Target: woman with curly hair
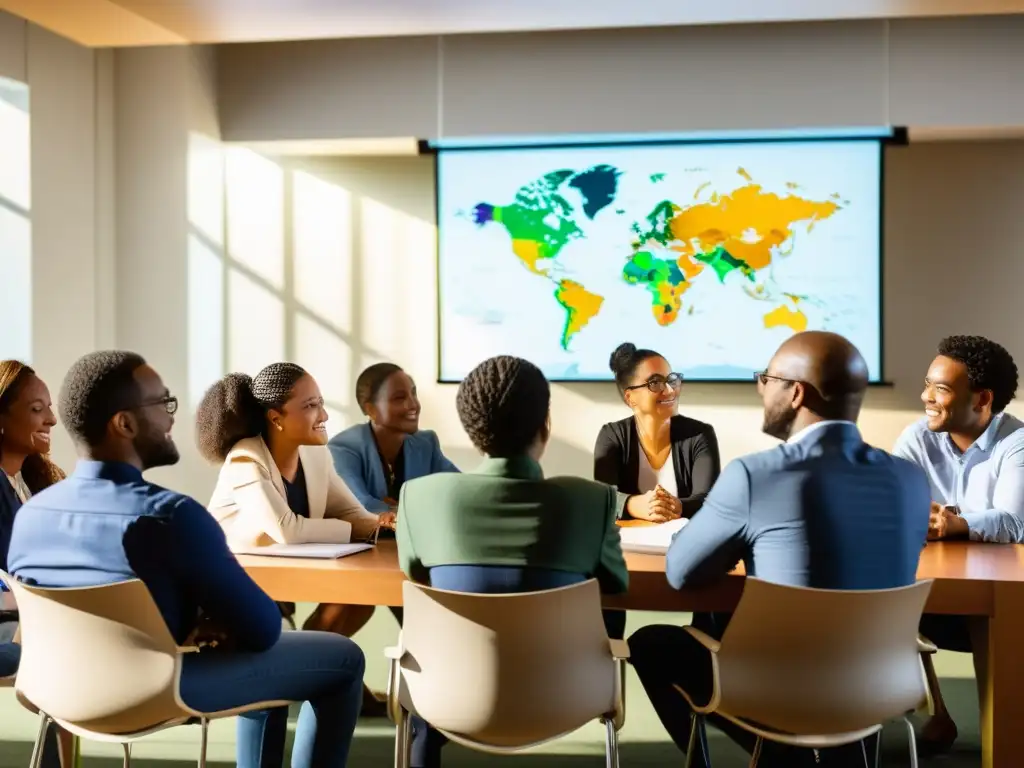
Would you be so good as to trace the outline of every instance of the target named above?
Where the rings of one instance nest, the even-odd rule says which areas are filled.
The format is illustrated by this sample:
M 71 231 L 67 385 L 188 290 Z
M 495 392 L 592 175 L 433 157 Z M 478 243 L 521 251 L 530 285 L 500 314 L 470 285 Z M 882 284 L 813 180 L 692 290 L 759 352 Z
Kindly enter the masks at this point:
M 64 473 L 48 458 L 51 428 L 57 424 L 48 388 L 29 366 L 14 360 L 0 361 L 0 466 L 3 470 L 4 480 L 0 484 L 0 568 L 7 570 L 6 558 L 14 517 L 20 506 L 36 493 L 64 478 Z
M 264 367 L 255 377 L 237 373 L 227 375 L 206 392 L 197 410 L 197 441 L 204 458 L 221 465 L 219 478 L 208 508 L 225 531 L 230 548 L 237 550 L 277 543 L 342 543 L 370 538 L 379 526 L 390 527 L 394 525 L 395 512 L 369 513 L 336 473 L 327 445 L 326 421 L 328 417 L 317 381 L 299 365 L 281 362 Z M 342 605 L 321 604 L 304 624 L 304 629 L 321 630 L 352 636 L 352 612 Z M 282 603 L 282 613 L 291 623 L 294 606 Z M 366 689 L 363 701 L 372 707 L 376 698 Z

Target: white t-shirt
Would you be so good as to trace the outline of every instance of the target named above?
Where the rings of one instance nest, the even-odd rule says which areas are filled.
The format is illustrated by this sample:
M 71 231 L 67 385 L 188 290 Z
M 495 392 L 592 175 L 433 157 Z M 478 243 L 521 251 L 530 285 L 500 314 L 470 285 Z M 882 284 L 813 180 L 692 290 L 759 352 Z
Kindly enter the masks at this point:
M 638 446 L 639 453 L 638 476 L 638 486 L 640 495 L 653 490 L 660 485 L 671 494 L 678 497 L 677 483 L 674 468 L 674 458 L 670 449 L 668 458 L 660 470 L 654 470 L 649 461 L 645 452 Z

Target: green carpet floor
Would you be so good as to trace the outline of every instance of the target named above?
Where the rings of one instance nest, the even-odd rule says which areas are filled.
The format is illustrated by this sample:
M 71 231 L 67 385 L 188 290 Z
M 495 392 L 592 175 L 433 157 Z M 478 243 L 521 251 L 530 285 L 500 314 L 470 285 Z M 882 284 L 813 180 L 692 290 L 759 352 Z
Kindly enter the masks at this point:
M 922 768 L 967 768 L 981 765 L 977 701 L 971 663 L 967 655 L 939 653 L 936 664 L 942 679 L 947 705 L 959 725 L 960 737 L 952 754 L 921 761 Z M 502 763 L 523 768 L 571 768 L 603 765 L 603 728 L 595 723 L 553 744 L 518 756 L 496 757 L 475 753 L 452 744 L 445 748 L 444 765 L 450 768 L 461 768 Z M 682 758 L 665 733 L 631 670 L 627 690 L 627 721 L 620 737 L 620 754 L 623 767 L 682 764 Z M 198 728 L 179 728 L 142 740 L 133 749 L 133 766 L 140 768 L 182 768 L 195 765 L 199 739 Z M 0 690 L 0 768 L 27 767 L 37 721 L 17 704 L 11 691 Z M 363 720 L 358 727 L 349 765 L 358 768 L 388 766 L 393 759 L 393 729 L 386 720 Z M 356 638 L 367 655 L 367 680 L 376 690 L 384 688 L 387 668 L 381 650 L 397 638 L 397 625 L 389 612 L 379 609 L 365 629 Z M 213 724 L 210 731 L 209 766 L 233 766 L 234 726 L 231 720 Z M 897 723 L 885 729 L 882 766 L 909 766 L 904 728 Z M 714 768 L 739 768 L 748 764 L 745 754 L 711 729 L 709 733 Z M 120 765 L 120 747 L 88 742 L 83 747 L 83 768 L 113 768 Z M 629 632 L 647 623 L 688 623 L 687 614 L 629 613 Z

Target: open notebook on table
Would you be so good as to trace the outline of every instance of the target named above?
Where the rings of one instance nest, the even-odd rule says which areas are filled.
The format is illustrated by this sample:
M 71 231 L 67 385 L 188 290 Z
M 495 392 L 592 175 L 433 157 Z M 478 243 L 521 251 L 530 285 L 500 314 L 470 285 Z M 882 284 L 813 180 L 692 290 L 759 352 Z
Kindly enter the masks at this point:
M 367 543 L 331 544 L 327 543 L 303 543 L 301 544 L 274 544 L 237 550 L 235 550 L 235 554 L 301 558 L 324 559 L 335 559 L 372 549 L 374 545 Z
M 664 555 L 667 551 L 675 534 L 689 522 L 686 517 L 664 523 L 641 526 L 619 527 L 620 538 L 623 550 L 629 552 Z

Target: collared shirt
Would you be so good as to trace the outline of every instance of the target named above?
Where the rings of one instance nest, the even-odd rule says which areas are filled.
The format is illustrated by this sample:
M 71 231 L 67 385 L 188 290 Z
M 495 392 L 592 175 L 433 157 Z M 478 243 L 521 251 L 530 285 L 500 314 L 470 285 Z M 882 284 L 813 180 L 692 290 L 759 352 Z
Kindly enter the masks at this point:
M 834 424 L 841 424 L 855 426 L 854 422 L 843 420 L 823 420 L 809 425 L 796 433 L 791 435 L 786 441 L 787 444 L 792 444 L 801 440 L 813 434 L 818 430 Z
M 207 510 L 192 498 L 147 482 L 136 467 L 116 462 L 80 461 L 72 475 L 33 496 L 15 516 L 8 557 L 10 572 L 20 580 L 48 587 L 81 587 L 108 584 L 139 578 L 145 583 L 177 642 L 183 643 L 203 614 L 229 633 L 243 650 L 265 650 L 275 643 L 281 631 L 280 613 L 275 603 L 250 579 L 228 548 L 224 532 Z
M 1002 413 L 995 416 L 980 437 L 962 454 L 947 433 L 930 432 L 925 418 L 909 426 L 898 440 L 892 452 L 921 466 L 928 476 L 933 501 L 940 504 L 957 506 L 968 526 L 971 540 L 1004 543 L 1024 543 L 1024 422 L 1007 413 Z
M 32 494 L 24 480 L 20 471 L 13 476 L 7 475 L 9 481 L 20 501 L 24 503 L 30 499 Z

